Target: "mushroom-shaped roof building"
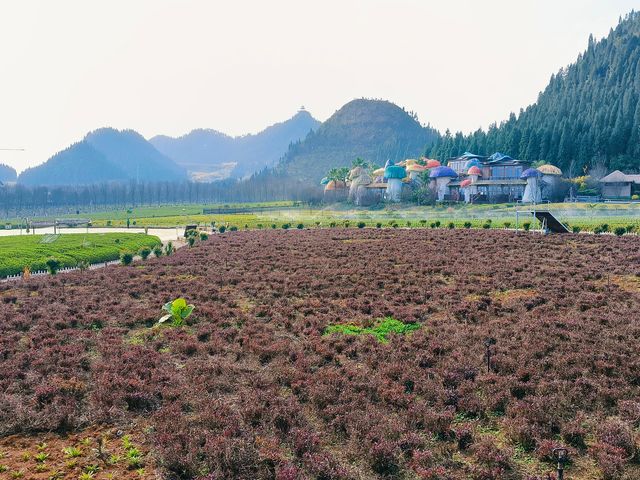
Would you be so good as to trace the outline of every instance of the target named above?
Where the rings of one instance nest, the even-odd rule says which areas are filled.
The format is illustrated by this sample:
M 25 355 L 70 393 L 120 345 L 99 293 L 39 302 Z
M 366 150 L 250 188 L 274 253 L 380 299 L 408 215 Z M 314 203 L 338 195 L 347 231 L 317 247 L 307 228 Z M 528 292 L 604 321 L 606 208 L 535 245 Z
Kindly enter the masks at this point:
M 324 177 L 324 179 L 323 177 L 320 183 L 322 185 L 327 185 L 329 182 L 330 181 L 328 177 Z
M 391 165 L 386 167 L 385 166 L 384 178 L 391 179 L 404 179 L 406 176 L 406 170 L 403 166 Z
M 346 189 L 347 187 L 345 182 L 340 180 L 330 180 L 325 187 L 325 190 L 331 191 L 332 190 Z
M 427 159 L 426 162 L 426 167 L 429 169 L 436 168 L 441 166 L 441 164 L 438 160 L 432 159 Z
M 388 159 L 385 164 L 384 168 L 386 168 L 390 166 L 394 165 L 392 161 L 389 159 Z
M 475 166 L 470 167 L 468 171 L 467 172 L 468 175 L 482 176 L 482 172 L 480 168 L 479 167 L 474 165 Z
M 487 158 L 491 162 L 496 162 L 500 161 L 513 160 L 511 156 L 504 154 L 500 152 L 496 152 Z
M 472 184 L 472 181 L 469 179 L 465 179 L 460 183 L 460 187 L 464 188 L 467 187 Z
M 434 168 L 430 171 L 429 178 L 441 178 L 448 177 L 455 178 L 459 175 L 451 168 L 447 166 L 439 166 Z
M 412 164 L 407 166 L 406 169 L 407 172 L 423 172 L 428 169 L 427 168 L 426 166 L 420 165 L 416 163 L 417 164 Z
M 562 175 L 562 171 L 557 167 L 548 163 L 537 168 L 538 171 L 544 175 L 555 175 L 560 176 Z
M 537 170 L 533 168 L 528 168 L 530 169 L 527 169 L 521 174 L 520 179 L 526 179 L 534 177 L 536 178 L 542 176 L 542 173 Z
M 385 168 L 383 167 L 381 168 L 379 168 L 373 171 L 372 173 L 374 177 L 383 176 L 384 174 Z
M 418 161 L 414 159 L 406 159 L 402 161 L 396 164 L 396 165 L 400 166 L 409 167 L 407 166 L 418 164 Z

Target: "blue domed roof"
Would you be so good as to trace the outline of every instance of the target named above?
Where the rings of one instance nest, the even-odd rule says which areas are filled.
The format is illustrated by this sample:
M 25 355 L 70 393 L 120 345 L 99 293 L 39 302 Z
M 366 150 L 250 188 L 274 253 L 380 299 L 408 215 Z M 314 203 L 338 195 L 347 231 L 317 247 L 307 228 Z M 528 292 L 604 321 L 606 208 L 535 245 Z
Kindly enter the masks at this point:
M 481 162 L 476 158 L 474 158 L 470 160 L 465 164 L 465 170 L 467 170 L 474 166 L 481 168 L 482 166 Z
M 329 178 L 325 177 L 323 178 L 322 179 L 320 183 L 321 185 L 325 185 L 329 183 Z
M 531 168 L 529 168 L 522 173 L 520 177 L 522 179 L 526 179 L 534 177 L 536 178 L 541 176 L 542 174 L 538 170 Z
M 429 176 L 429 178 L 438 178 L 449 177 L 454 178 L 458 176 L 454 170 L 447 166 L 442 166 L 431 169 Z
M 390 165 L 385 167 L 384 178 L 389 179 L 402 179 L 407 176 L 405 168 L 400 166 L 394 165 Z
M 390 166 L 394 165 L 392 161 L 389 159 L 388 159 L 385 164 L 384 168 L 386 168 Z

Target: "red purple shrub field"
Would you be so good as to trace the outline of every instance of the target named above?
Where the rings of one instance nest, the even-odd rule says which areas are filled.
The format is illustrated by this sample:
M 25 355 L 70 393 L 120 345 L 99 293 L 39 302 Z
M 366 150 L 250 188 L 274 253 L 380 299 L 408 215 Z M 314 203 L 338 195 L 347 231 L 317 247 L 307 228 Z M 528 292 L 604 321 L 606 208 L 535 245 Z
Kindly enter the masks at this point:
M 577 235 L 553 236 L 486 230 L 321 229 L 226 232 L 171 255 L 125 266 L 0 284 L 0 435 L 66 434 L 90 427 L 138 428 L 148 443 L 159 478 L 174 479 L 475 479 L 555 479 L 554 447 L 567 447 L 569 455 L 565 479 L 640 479 L 640 245 L 635 237 Z M 179 297 L 196 307 L 184 326 L 157 325 L 164 304 Z M 385 318 L 416 326 L 397 334 L 392 328 L 377 336 L 367 332 L 388 328 Z

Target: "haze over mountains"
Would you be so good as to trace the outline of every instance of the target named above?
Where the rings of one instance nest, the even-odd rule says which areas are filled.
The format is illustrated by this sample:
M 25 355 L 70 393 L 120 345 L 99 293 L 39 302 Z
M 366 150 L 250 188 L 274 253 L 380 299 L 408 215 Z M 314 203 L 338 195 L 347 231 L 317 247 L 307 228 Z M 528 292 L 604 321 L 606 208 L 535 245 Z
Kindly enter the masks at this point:
M 640 170 L 640 13 L 632 12 L 603 40 L 596 42 L 591 37 L 586 51 L 578 56 L 577 61 L 554 75 L 535 103 L 498 125 L 466 135 L 439 132 L 418 122 L 416 116 L 388 101 L 360 99 L 347 103 L 321 124 L 303 109 L 290 119 L 272 126 L 257 134 L 234 138 L 216 131 L 200 129 L 178 138 L 157 136 L 148 141 L 134 131 L 98 130 L 49 159 L 45 164 L 25 171 L 18 178 L 19 183 L 31 185 L 72 185 L 111 181 L 139 180 L 144 181 L 194 179 L 204 181 L 226 178 L 237 179 L 251 177 L 250 181 L 265 184 L 269 178 L 315 185 L 330 168 L 349 165 L 357 156 L 382 166 L 389 158 L 394 161 L 425 154 L 443 161 L 469 150 L 482 155 L 500 151 L 516 158 L 548 161 L 556 164 L 569 174 L 580 174 L 595 166 L 632 172 Z
M 309 132 L 316 129 L 321 123 L 303 108 L 298 113 L 288 120 L 268 127 L 259 133 L 237 137 L 232 137 L 218 131 L 199 129 L 177 138 L 159 135 L 150 139 L 151 143 L 160 151 L 188 170 L 196 180 L 213 180 L 227 177 L 242 178 L 250 175 L 266 167 L 274 166 L 281 158 L 290 144 L 303 140 Z

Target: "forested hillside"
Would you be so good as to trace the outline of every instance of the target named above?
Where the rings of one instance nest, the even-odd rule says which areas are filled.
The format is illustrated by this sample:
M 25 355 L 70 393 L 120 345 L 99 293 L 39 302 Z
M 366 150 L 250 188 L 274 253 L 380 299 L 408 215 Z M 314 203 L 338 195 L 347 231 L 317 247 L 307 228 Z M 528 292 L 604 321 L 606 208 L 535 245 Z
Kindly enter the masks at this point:
M 12 182 L 16 181 L 17 177 L 16 170 L 9 166 L 4 164 L 0 164 L 0 182 Z
M 291 145 L 285 157 L 275 170 L 274 174 L 287 176 L 296 180 L 315 182 L 320 180 L 330 168 L 350 165 L 357 156 L 377 164 L 382 165 L 389 159 L 396 161 L 409 157 L 418 157 L 437 136 L 437 132 L 431 128 L 421 126 L 416 116 L 388 101 L 364 99 L 349 101 L 303 141 Z
M 594 166 L 604 166 L 607 170 L 618 169 L 635 172 L 640 169 L 640 19 L 640 13 L 632 12 L 620 21 L 619 25 L 605 38 L 597 42 L 590 36 L 587 50 L 579 56 L 576 62 L 552 76 L 549 84 L 535 103 L 498 126 L 492 125 L 487 132 L 480 130 L 468 136 L 446 133 L 427 151 L 427 155 L 443 159 L 459 155 L 466 151 L 482 154 L 500 151 L 521 159 L 548 161 L 558 165 L 567 173 L 577 175 Z

